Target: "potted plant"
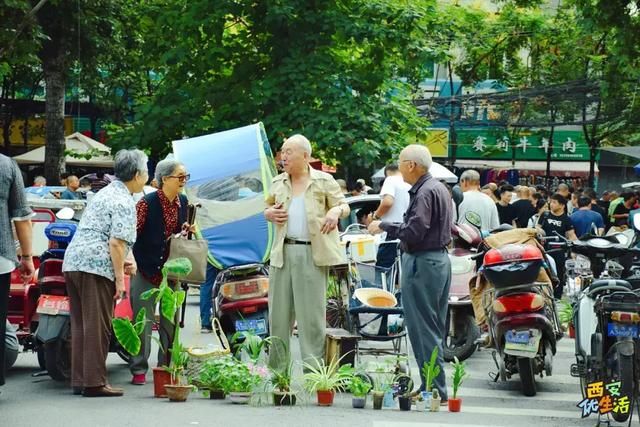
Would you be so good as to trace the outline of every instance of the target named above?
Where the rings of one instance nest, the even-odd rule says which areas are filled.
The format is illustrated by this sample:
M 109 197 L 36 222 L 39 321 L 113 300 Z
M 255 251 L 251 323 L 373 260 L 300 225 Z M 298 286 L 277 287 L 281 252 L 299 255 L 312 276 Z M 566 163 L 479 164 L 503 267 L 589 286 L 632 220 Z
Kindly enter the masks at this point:
M 272 369 L 270 381 L 274 389 L 273 394 L 273 398 L 274 406 L 295 406 L 297 400 L 296 393 L 292 390 L 291 386 L 293 367 L 293 363 L 290 361 L 284 369 Z
M 184 373 L 185 369 L 188 362 L 189 356 L 178 340 L 175 340 L 171 350 L 172 357 L 170 365 L 166 369 L 171 375 L 171 383 L 165 385 L 165 389 L 170 401 L 177 402 L 183 402 L 187 400 L 187 398 L 193 387 L 187 383 Z
M 454 362 L 451 363 L 453 370 L 452 375 L 453 393 L 453 397 L 448 399 L 448 406 L 449 412 L 460 412 L 461 408 L 462 399 L 458 398 L 457 395 L 459 388 L 463 381 L 468 375 L 466 372 L 466 367 L 464 362 L 459 361 L 457 357 L 454 357 Z
M 425 379 L 425 391 L 427 392 L 422 395 L 425 400 L 425 404 L 428 409 L 431 405 L 432 389 L 432 385 L 435 378 L 439 375 L 441 370 L 439 365 L 437 365 L 438 347 L 434 347 L 431 354 L 429 362 L 425 362 L 422 368 L 422 373 Z
M 190 260 L 186 258 L 177 258 L 166 262 L 162 270 L 163 278 L 159 287 L 145 292 L 141 295 L 141 299 L 155 298 L 156 303 L 160 303 L 161 315 L 175 325 L 176 314 L 186 297 L 185 291 L 178 289 L 174 290 L 168 283 L 166 275 L 170 272 L 179 276 L 187 276 L 192 268 Z M 115 337 L 123 348 L 131 355 L 136 355 L 140 352 L 141 344 L 141 338 L 146 322 L 146 311 L 143 307 L 136 315 L 134 322 L 126 318 L 114 318 L 112 322 Z M 164 360 L 161 367 L 153 368 L 154 392 L 154 397 L 166 397 L 165 385 L 171 383 L 171 377 L 167 369 L 171 364 L 170 358 L 174 356 L 164 348 L 156 337 L 152 337 L 160 346 L 164 354 Z M 176 327 L 173 341 L 168 348 L 172 348 L 176 341 L 179 343 L 179 328 Z
M 272 337 L 263 338 L 251 331 L 238 331 L 231 337 L 232 346 L 236 355 L 240 360 L 247 361 L 247 359 L 257 364 L 261 359 L 264 359 L 265 354 L 272 340 Z
M 230 355 L 220 357 L 216 357 L 206 361 L 202 367 L 197 378 L 198 387 L 208 390 L 209 398 L 215 400 L 220 400 L 225 398 L 225 393 L 223 389 L 223 374 L 228 366 L 236 362 L 236 360 Z
M 304 367 L 307 372 L 303 375 L 304 387 L 310 393 L 315 392 L 317 395 L 317 401 L 319 406 L 332 406 L 334 397 L 336 391 L 342 391 L 348 384 L 353 375 L 353 369 L 350 364 L 340 365 L 340 359 L 333 358 L 328 365 L 323 359 L 319 360 L 315 358 L 313 363 L 304 362 Z
M 366 408 L 367 395 L 372 388 L 372 384 L 362 375 L 354 375 L 350 382 L 349 387 L 350 392 L 353 394 L 352 403 L 353 408 Z
M 573 322 L 574 313 L 573 306 L 570 302 L 565 301 L 561 301 L 561 306 L 558 312 L 559 321 L 564 327 L 568 329 L 570 339 L 571 338 L 575 338 L 575 330 Z
M 223 378 L 221 382 L 222 389 L 229 396 L 232 403 L 239 404 L 246 404 L 250 401 L 254 388 L 260 381 L 260 377 L 251 371 L 250 367 L 240 361 L 234 359 L 232 363 L 225 365 L 221 373 Z

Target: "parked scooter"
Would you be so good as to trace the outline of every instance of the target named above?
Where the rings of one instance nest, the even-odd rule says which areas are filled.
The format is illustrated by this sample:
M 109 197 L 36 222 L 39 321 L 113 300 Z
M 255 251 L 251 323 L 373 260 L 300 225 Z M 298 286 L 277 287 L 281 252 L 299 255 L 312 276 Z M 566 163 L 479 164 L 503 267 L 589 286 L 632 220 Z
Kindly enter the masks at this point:
M 40 291 L 36 312 L 40 316 L 35 336 L 39 354 L 43 354 L 44 364 L 47 372 L 56 381 L 66 381 L 70 378 L 71 360 L 71 343 L 70 302 L 62 269 L 65 252 L 77 228 L 76 222 L 70 221 L 74 211 L 66 208 L 60 210 L 56 215 L 61 221 L 49 224 L 45 229 L 45 233 L 50 242 L 50 249 L 46 250 L 40 257 L 40 266 L 38 274 L 38 283 Z M 127 297 L 119 301 L 115 307 L 119 317 L 134 317 Z M 109 349 L 119 354 L 123 360 L 128 361 L 129 356 L 119 345 L 116 340 L 112 338 Z M 125 280 L 125 287 L 128 295 L 128 280 Z
M 213 294 L 215 315 L 219 320 L 223 329 L 229 340 L 237 332 L 251 332 L 263 338 L 269 336 L 268 296 L 269 288 L 268 271 L 265 265 L 260 263 L 235 266 L 223 270 L 217 275 Z
M 606 237 L 586 236 L 575 242 L 563 241 L 570 251 L 589 260 L 593 273 L 599 272 L 596 280 L 588 271 L 583 270 L 581 279 L 582 289 L 573 297 L 574 315 L 573 321 L 576 332 L 575 348 L 576 363 L 571 366 L 571 375 L 581 379 L 581 391 L 585 397 L 587 384 L 600 381 L 607 383 L 621 381 L 619 392 L 621 396 L 627 396 L 632 407 L 638 395 L 638 387 L 640 376 L 640 353 L 636 350 L 640 342 L 640 289 L 635 267 L 623 260 L 624 265 L 617 261 L 632 258 L 640 253 L 640 249 L 628 247 L 620 242 L 616 235 Z M 612 411 L 612 417 L 619 422 L 625 422 L 630 416 L 631 412 Z M 620 279 L 620 277 L 630 278 L 632 282 Z
M 482 240 L 478 229 L 466 224 L 455 224 L 452 229 L 453 239 L 453 249 L 449 250 L 449 256 L 451 264 L 452 276 L 449 294 L 447 321 L 447 335 L 443 343 L 443 356 L 446 361 L 451 362 L 456 358 L 461 361 L 470 357 L 477 349 L 477 341 L 480 335 L 480 331 L 477 325 L 469 292 L 469 282 L 473 277 L 475 273 L 476 262 L 473 258 L 477 247 Z

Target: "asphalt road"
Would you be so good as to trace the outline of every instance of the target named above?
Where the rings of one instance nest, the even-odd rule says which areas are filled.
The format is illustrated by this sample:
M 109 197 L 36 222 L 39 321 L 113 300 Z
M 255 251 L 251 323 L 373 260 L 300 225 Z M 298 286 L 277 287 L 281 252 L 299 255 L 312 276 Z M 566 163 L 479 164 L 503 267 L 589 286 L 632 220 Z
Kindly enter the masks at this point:
M 409 412 L 401 412 L 397 409 L 372 410 L 370 399 L 366 409 L 351 409 L 351 395 L 337 395 L 335 405 L 328 408 L 315 406 L 315 396 L 302 396 L 297 407 L 289 408 L 277 408 L 270 406 L 235 406 L 228 401 L 211 401 L 194 392 L 186 403 L 171 403 L 166 399 L 154 399 L 150 373 L 147 386 L 129 385 L 130 375 L 126 365 L 114 353 L 109 356 L 108 363 L 110 383 L 125 388 L 125 396 L 120 398 L 87 398 L 72 395 L 70 387 L 55 382 L 46 376 L 32 377 L 39 370 L 35 354 L 27 353 L 21 354 L 13 369 L 8 373 L 7 384 L 0 389 L 0 427 L 45 426 L 155 426 L 327 426 L 405 427 L 420 426 L 594 426 L 596 418 L 581 419 L 580 409 L 575 406 L 581 399 L 578 380 L 569 376 L 569 367 L 573 360 L 573 340 L 566 338 L 559 342 L 559 351 L 554 361 L 554 375 L 538 380 L 538 395 L 528 398 L 521 395 L 518 376 L 505 383 L 494 383 L 487 374 L 496 369 L 489 350 L 477 352 L 467 361 L 470 377 L 462 386 L 459 393 L 463 400 L 462 413 L 448 413 L 445 408 L 439 413 L 419 412 L 414 408 Z M 187 345 L 206 345 L 213 336 L 199 334 L 197 296 L 190 296 L 187 315 L 188 322 L 181 336 Z M 417 376 L 417 368 L 412 366 L 412 375 Z M 447 379 L 451 372 L 447 366 Z

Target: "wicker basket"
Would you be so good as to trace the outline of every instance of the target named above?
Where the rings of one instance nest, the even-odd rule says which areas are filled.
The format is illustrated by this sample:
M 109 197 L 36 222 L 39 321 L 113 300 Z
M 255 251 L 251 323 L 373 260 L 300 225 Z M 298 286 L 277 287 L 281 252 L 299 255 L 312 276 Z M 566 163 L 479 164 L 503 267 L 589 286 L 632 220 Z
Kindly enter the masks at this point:
M 190 347 L 187 351 L 190 357 L 186 369 L 186 373 L 188 377 L 194 379 L 190 382 L 197 387 L 202 388 L 202 385 L 198 383 L 197 377 L 198 378 L 203 367 L 207 360 L 218 357 L 229 355 L 231 352 L 229 343 L 225 335 L 217 318 L 213 318 L 212 327 L 213 325 L 213 335 L 217 342 L 213 346 L 201 347 Z

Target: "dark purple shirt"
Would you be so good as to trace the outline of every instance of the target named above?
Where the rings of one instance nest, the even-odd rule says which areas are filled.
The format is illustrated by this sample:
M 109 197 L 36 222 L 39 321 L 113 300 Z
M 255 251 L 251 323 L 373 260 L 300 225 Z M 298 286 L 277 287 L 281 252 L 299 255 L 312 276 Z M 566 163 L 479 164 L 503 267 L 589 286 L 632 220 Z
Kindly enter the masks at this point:
M 451 241 L 452 211 L 452 198 L 445 186 L 427 173 L 417 181 L 409 191 L 410 195 L 410 204 L 405 214 L 403 223 L 382 222 L 380 227 L 388 233 L 388 239 L 399 239 L 401 243 L 401 248 L 404 252 L 411 253 L 434 250 L 440 250 L 446 247 Z

